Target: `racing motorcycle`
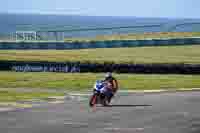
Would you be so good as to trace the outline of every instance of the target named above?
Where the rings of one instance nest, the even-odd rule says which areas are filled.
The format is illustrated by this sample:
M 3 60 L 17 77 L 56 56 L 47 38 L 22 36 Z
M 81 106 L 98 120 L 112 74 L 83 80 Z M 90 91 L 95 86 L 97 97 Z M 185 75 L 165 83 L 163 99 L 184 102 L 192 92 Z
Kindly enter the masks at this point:
M 99 80 L 98 79 L 94 85 L 93 93 L 89 101 L 89 106 L 92 107 L 97 104 L 100 104 L 104 106 L 108 106 L 110 101 L 110 99 L 109 98 L 112 92 L 113 91 L 111 91 L 107 88 L 109 88 L 109 83 Z

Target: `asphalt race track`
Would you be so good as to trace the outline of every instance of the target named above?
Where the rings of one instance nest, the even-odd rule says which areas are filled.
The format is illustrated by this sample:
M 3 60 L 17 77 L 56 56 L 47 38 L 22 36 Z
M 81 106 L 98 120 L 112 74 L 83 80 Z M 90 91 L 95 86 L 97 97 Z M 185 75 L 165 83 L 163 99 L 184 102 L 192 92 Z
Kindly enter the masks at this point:
M 81 101 L 75 100 L 67 100 L 67 98 L 63 104 L 51 104 L 40 107 L 35 107 L 31 109 L 20 110 L 5 112 L 0 112 L 0 132 L 3 133 L 200 133 L 200 92 L 178 92 L 174 93 L 159 93 L 143 94 L 145 93 L 137 94 L 119 95 L 112 101 L 112 105 L 109 107 L 98 107 L 91 109 L 88 106 L 88 101 L 86 100 Z

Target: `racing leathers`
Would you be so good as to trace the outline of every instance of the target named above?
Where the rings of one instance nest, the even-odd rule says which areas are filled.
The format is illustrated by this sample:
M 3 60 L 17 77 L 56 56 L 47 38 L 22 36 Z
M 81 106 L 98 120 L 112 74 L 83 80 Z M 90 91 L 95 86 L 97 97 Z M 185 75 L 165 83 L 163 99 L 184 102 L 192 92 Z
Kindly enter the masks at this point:
M 107 87 L 108 91 L 110 91 L 111 92 L 109 96 L 109 100 L 108 98 L 109 102 L 109 104 L 111 100 L 115 93 L 117 92 L 118 88 L 118 84 L 117 80 L 113 77 L 106 77 L 104 81 L 107 83 Z

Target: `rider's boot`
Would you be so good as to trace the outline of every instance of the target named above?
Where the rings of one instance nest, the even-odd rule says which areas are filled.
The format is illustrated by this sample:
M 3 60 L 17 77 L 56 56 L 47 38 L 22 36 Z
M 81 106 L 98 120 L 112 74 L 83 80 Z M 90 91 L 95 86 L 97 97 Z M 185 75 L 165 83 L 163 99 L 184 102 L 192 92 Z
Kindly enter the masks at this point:
M 109 98 L 108 99 L 108 103 L 110 103 L 112 99 L 112 98 L 114 95 L 115 94 L 110 94 Z

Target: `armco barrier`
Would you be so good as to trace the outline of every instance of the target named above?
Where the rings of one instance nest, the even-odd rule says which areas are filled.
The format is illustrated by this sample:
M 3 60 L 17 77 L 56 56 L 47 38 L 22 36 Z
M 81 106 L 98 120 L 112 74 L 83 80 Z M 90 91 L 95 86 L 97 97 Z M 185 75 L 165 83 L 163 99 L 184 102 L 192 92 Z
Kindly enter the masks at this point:
M 71 43 L 65 42 L 0 42 L 0 49 L 42 49 L 80 49 L 99 48 L 108 48 L 127 47 L 146 46 L 155 46 L 174 45 L 179 45 L 200 44 L 200 38 L 178 38 L 176 39 L 160 39 L 142 40 L 124 40 L 106 41 L 99 41 L 93 42 L 95 41 L 89 42 L 75 42 Z
M 110 71 L 118 73 L 134 73 L 151 74 L 155 73 L 156 74 L 200 74 L 200 64 L 195 64 L 197 65 L 191 64 L 117 64 L 109 63 L 99 64 L 89 63 L 69 62 L 63 62 L 59 63 L 55 62 L 23 62 L 17 61 L 19 62 L 13 61 L 0 61 L 0 70 L 5 71 L 27 72 L 63 72 L 67 73 L 68 72 L 92 72 L 96 73 L 101 72 L 106 72 Z

